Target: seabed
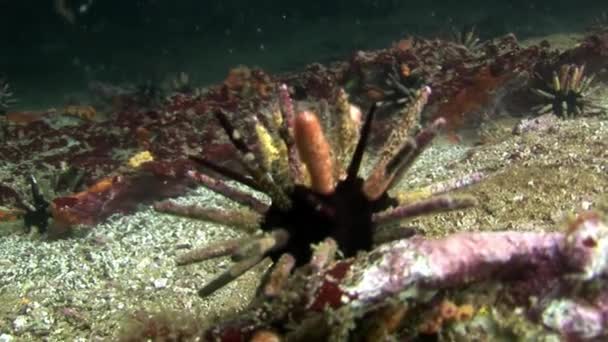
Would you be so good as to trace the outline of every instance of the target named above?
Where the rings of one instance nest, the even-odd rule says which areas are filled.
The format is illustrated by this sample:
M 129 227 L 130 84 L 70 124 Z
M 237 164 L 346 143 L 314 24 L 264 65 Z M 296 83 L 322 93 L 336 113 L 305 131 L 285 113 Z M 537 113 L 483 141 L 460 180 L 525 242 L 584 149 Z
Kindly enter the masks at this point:
M 196 296 L 198 288 L 231 264 L 227 257 L 184 267 L 177 267 L 173 258 L 187 248 L 236 237 L 244 234 L 230 227 L 158 213 L 149 206 L 141 206 L 135 213 L 127 215 L 116 214 L 94 228 L 78 226 L 74 237 L 55 241 L 42 240 L 34 231 L 26 236 L 19 221 L 0 223 L 0 341 L 96 341 L 117 339 L 125 329 L 136 327 L 138 315 L 153 314 L 184 317 L 184 324 L 211 320 L 243 309 L 253 297 L 261 276 L 270 264 L 266 262 L 206 299 Z M 480 204 L 475 208 L 415 219 L 408 223 L 427 236 L 440 236 L 463 231 L 546 231 L 558 229 L 569 216 L 582 210 L 608 208 L 608 121 L 598 117 L 580 117 L 575 119 L 553 120 L 549 127 L 520 134 L 511 133 L 518 120 L 509 118 L 500 119 L 457 144 L 442 138 L 420 157 L 403 186 L 409 188 L 480 171 L 490 175 L 482 182 L 460 191 L 476 196 Z M 176 200 L 186 203 L 204 203 L 209 206 L 226 207 L 230 202 L 202 187 Z M 0 173 L 10 173 L 16 166 L 4 163 L 0 167 Z M 466 298 L 468 289 L 457 295 Z

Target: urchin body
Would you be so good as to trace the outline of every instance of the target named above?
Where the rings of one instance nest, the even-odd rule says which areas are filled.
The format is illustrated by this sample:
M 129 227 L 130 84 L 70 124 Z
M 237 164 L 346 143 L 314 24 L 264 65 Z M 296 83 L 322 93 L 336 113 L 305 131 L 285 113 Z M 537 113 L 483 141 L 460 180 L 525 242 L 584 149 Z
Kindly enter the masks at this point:
M 364 179 L 357 177 L 356 179 L 342 181 L 337 184 L 334 192 L 326 195 L 316 193 L 307 187 L 299 185 L 294 187 L 291 197 L 293 205 L 289 210 L 285 211 L 273 206 L 269 209 L 260 228 L 265 231 L 271 231 L 279 227 L 285 227 L 291 237 L 284 247 L 268 253 L 275 261 L 284 253 L 289 253 L 294 256 L 298 266 L 306 264 L 311 257 L 311 246 L 329 238 L 334 239 L 343 255 L 348 257 L 353 256 L 359 251 L 370 250 L 373 245 L 373 238 L 375 229 L 372 219 L 373 213 L 397 205 L 397 201 L 386 194 L 377 200 L 369 200 L 362 191 Z M 322 210 L 318 207 L 319 202 L 322 206 Z

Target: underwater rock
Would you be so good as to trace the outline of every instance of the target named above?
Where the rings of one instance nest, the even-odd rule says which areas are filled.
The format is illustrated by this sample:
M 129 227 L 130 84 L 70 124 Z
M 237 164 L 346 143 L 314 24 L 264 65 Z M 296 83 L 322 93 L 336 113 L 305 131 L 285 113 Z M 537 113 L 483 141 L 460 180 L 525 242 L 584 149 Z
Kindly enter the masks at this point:
M 383 245 L 368 253 L 349 259 L 335 261 L 320 269 L 303 268 L 296 272 L 278 298 L 261 297 L 235 319 L 219 324 L 208 331 L 206 336 L 224 341 L 232 340 L 227 336 L 246 338 L 259 329 L 269 326 L 286 333 L 286 338 L 308 336 L 327 338 L 342 328 L 365 337 L 368 331 L 358 329 L 369 314 L 389 303 L 406 305 L 409 311 L 427 305 L 438 292 L 465 288 L 470 284 L 497 281 L 503 282 L 500 299 L 506 300 L 516 288 L 510 286 L 511 282 L 526 282 L 525 277 L 542 277 L 543 288 L 529 288 L 526 297 L 538 299 L 526 304 L 526 314 L 529 319 L 542 324 L 566 338 L 584 341 L 604 337 L 608 334 L 608 288 L 602 280 L 608 273 L 608 227 L 602 217 L 595 213 L 585 212 L 572 221 L 565 232 L 547 233 L 524 232 L 460 233 L 438 239 L 416 237 Z M 316 321 L 316 332 L 307 331 L 310 320 Z M 332 314 L 340 318 L 335 322 Z M 595 288 L 591 293 L 586 288 Z M 287 324 L 292 328 L 285 330 Z
M 547 113 L 533 118 L 527 118 L 523 119 L 513 127 L 512 133 L 516 135 L 524 134 L 530 132 L 547 132 L 555 129 L 558 122 L 558 117 L 551 113 Z

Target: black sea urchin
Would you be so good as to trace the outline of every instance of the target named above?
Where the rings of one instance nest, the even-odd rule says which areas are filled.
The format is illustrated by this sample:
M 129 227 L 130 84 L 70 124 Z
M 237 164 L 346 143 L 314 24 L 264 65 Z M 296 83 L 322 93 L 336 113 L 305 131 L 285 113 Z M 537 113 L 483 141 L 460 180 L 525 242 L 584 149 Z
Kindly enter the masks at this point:
M 196 206 L 180 206 L 172 202 L 162 202 L 155 206 L 157 210 L 239 226 L 259 228 L 262 232 L 254 238 L 232 240 L 193 250 L 178 258 L 178 264 L 186 264 L 229 254 L 237 262 L 225 272 L 201 289 L 198 295 L 207 296 L 242 274 L 268 256 L 277 262 L 272 273 L 288 274 L 294 266 L 304 265 L 311 261 L 311 246 L 328 240 L 346 256 L 352 256 L 361 251 L 370 250 L 378 240 L 379 227 L 387 223 L 429 213 L 468 207 L 476 203 L 470 196 L 448 196 L 439 194 L 479 181 L 481 175 L 477 174 L 416 190 L 391 196 L 388 192 L 399 180 L 425 148 L 429 145 L 444 123 L 443 119 L 436 120 L 413 137 L 408 136 L 412 117 L 418 117 L 430 94 L 430 88 L 422 87 L 402 121 L 407 124 L 397 125 L 382 148 L 376 165 L 366 179 L 358 175 L 376 109 L 374 104 L 361 126 L 353 117 L 351 110 L 342 110 L 334 132 L 334 149 L 331 148 L 317 117 L 311 111 L 302 111 L 296 115 L 287 88 L 284 84 L 278 91 L 282 111 L 264 125 L 257 121 L 258 144 L 256 149 L 251 149 L 224 112 L 217 112 L 216 116 L 241 156 L 242 165 L 249 175 L 244 176 L 204 160 L 198 160 L 215 172 L 267 194 L 272 201 L 269 205 L 219 180 L 192 170 L 188 176 L 217 192 L 251 209 L 232 212 Z M 403 237 L 399 230 L 388 237 L 393 239 Z M 350 159 L 345 168 L 338 162 Z
M 550 82 L 547 82 L 545 89 L 533 88 L 532 91 L 543 99 L 543 103 L 532 109 L 539 114 L 545 114 L 552 111 L 557 116 L 566 118 L 576 116 L 584 113 L 588 114 L 592 111 L 601 111 L 606 109 L 597 103 L 597 99 L 593 99 L 593 94 L 598 90 L 598 86 L 592 86 L 594 75 L 588 76 L 584 75 L 585 66 L 571 65 L 563 65 L 558 73 L 554 71 Z
M 452 39 L 455 42 L 461 45 L 470 51 L 474 51 L 479 50 L 480 46 L 481 46 L 480 41 L 477 30 L 476 30 L 475 26 L 466 25 L 468 26 L 464 26 L 460 29 L 453 28 Z

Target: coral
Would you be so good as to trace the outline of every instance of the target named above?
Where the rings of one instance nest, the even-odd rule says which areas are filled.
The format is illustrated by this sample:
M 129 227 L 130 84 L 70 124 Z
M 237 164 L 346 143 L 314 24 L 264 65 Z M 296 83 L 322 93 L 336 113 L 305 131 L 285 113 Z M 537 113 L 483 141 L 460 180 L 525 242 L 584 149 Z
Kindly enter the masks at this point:
M 190 263 L 229 254 L 237 263 L 199 290 L 199 295 L 206 296 L 247 271 L 267 256 L 278 262 L 270 276 L 276 283 L 288 273 L 291 267 L 309 264 L 326 264 L 327 258 L 314 259 L 309 246 L 330 239 L 336 243 L 319 247 L 316 255 L 332 255 L 331 250 L 338 249 L 347 257 L 372 248 L 375 234 L 382 226 L 404 219 L 435 212 L 465 208 L 474 205 L 475 201 L 467 196 L 437 195 L 475 182 L 481 177 L 475 176 L 424 192 L 424 196 L 402 196 L 413 201 L 401 203 L 389 193 L 434 138 L 445 121 L 439 119 L 413 136 L 409 136 L 411 121 L 418 117 L 430 94 L 428 86 L 420 89 L 415 100 L 387 140 L 371 173 L 366 179 L 358 175 L 376 109 L 372 106 L 362 126 L 348 164 L 336 163 L 335 153 L 328 141 L 316 115 L 308 110 L 295 114 L 285 86 L 280 86 L 280 95 L 282 114 L 281 127 L 269 127 L 275 146 L 284 146 L 275 167 L 264 171 L 265 159 L 256 157 L 260 152 L 250 146 L 225 113 L 218 111 L 215 115 L 240 156 L 241 165 L 248 175 L 241 175 L 214 165 L 213 171 L 268 195 L 272 202 L 267 204 L 221 180 L 196 171 L 187 172 L 190 178 L 214 191 L 247 207 L 247 211 L 226 212 L 221 215 L 204 207 L 182 207 L 174 203 L 163 202 L 156 205 L 157 210 L 171 213 L 248 226 L 258 223 L 263 232 L 247 242 L 235 240 L 195 249 L 179 259 L 181 264 Z M 339 137 L 357 138 L 352 133 L 339 134 L 340 130 L 352 130 L 351 125 L 340 124 L 337 128 Z M 351 114 L 345 114 L 341 120 L 352 120 Z M 242 218 L 251 218 L 249 223 L 243 222 Z M 261 154 L 268 153 L 268 149 L 261 149 Z M 401 236 L 397 231 L 392 238 Z M 213 166 L 211 162 L 205 161 L 206 165 Z
M 583 114 L 588 114 L 596 111 L 605 111 L 606 109 L 599 104 L 597 99 L 593 97 L 594 93 L 598 90 L 598 87 L 592 85 L 594 76 L 585 76 L 585 66 L 569 65 L 562 65 L 558 72 L 553 72 L 551 79 L 543 89 L 537 88 L 531 90 L 546 102 L 533 108 L 540 115 L 551 112 L 558 116 L 567 118 Z

